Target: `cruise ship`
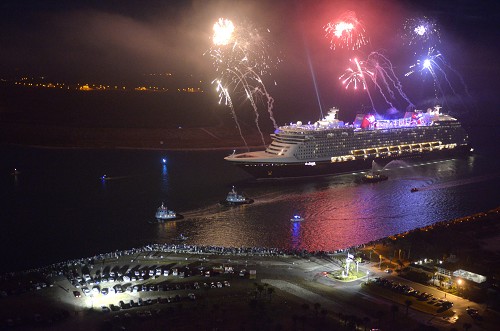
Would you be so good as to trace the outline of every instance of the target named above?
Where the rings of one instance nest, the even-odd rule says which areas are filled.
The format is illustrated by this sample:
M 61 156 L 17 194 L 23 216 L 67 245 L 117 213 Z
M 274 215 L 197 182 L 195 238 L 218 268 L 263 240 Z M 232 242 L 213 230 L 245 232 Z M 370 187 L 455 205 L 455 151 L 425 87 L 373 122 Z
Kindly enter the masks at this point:
M 377 119 L 373 114 L 357 114 L 354 123 L 345 123 L 338 118 L 339 110 L 333 107 L 325 118 L 314 123 L 303 124 L 301 121 L 280 127 L 271 136 L 273 140 L 266 150 L 227 155 L 226 160 L 238 166 L 258 179 L 272 179 L 330 175 L 370 169 L 374 160 L 379 164 L 386 164 L 392 160 L 413 158 L 430 159 L 448 158 L 469 152 L 468 136 L 457 119 L 441 112 L 441 107 L 437 106 L 423 111 L 406 112 L 404 117 L 396 119 Z

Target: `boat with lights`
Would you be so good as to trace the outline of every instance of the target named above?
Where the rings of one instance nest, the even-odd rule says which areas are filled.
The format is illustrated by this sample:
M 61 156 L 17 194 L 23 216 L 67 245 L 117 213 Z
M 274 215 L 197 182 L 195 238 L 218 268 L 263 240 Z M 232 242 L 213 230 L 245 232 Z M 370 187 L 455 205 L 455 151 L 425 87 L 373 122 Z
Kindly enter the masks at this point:
M 157 210 L 155 216 L 157 221 L 161 223 L 168 221 L 178 220 L 183 218 L 183 215 L 179 214 L 172 210 L 170 210 L 162 203 L 160 207 L 159 206 Z
M 245 204 L 250 204 L 254 202 L 254 200 L 247 197 L 242 194 L 240 194 L 236 191 L 234 186 L 233 186 L 231 191 L 229 191 L 226 197 L 226 199 L 221 201 L 220 204 L 228 206 L 240 205 Z
M 304 221 L 304 217 L 303 219 L 300 215 L 296 214 L 289 220 L 292 222 L 300 222 Z
M 374 183 L 387 180 L 388 178 L 388 176 L 380 173 L 381 172 L 370 172 L 362 176 L 361 180 L 365 183 Z
M 230 155 L 224 158 L 259 179 L 274 179 L 329 175 L 370 169 L 373 161 L 383 165 L 397 159 L 444 159 L 469 153 L 470 149 L 467 134 L 457 119 L 440 112 L 440 106 L 424 111 L 417 110 L 405 113 L 402 118 L 392 119 L 383 119 L 371 114 L 358 114 L 353 123 L 345 123 L 338 119 L 339 110 L 332 107 L 326 117 L 312 124 L 299 122 L 279 127 L 271 136 L 272 141 L 265 151 L 255 151 Z

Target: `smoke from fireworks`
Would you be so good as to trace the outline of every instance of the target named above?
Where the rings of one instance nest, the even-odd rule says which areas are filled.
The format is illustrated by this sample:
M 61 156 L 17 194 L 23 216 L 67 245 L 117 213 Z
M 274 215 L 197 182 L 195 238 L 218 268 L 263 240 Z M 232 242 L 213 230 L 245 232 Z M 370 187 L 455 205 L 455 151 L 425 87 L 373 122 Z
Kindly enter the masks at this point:
M 409 45 L 419 45 L 423 48 L 435 47 L 440 41 L 440 35 L 438 27 L 435 21 L 424 16 L 419 18 L 411 18 L 406 20 L 403 26 L 403 33 L 402 37 L 405 42 Z
M 338 48 L 344 48 L 354 50 L 358 49 L 362 46 L 367 44 L 367 41 L 364 35 L 365 31 L 364 27 L 360 21 L 359 22 L 354 11 L 347 11 L 341 15 L 338 19 L 328 23 L 324 28 L 326 35 L 325 35 L 330 41 L 330 48 L 334 50 Z
M 263 143 L 265 146 L 265 140 L 259 125 L 259 115 L 257 103 L 261 102 L 265 104 L 271 120 L 276 129 L 277 125 L 272 112 L 274 100 L 268 92 L 262 80 L 262 76 L 270 74 L 270 70 L 276 65 L 268 54 L 269 44 L 262 32 L 250 25 L 240 24 L 234 25 L 231 20 L 221 18 L 214 25 L 213 46 L 208 52 L 212 58 L 218 77 L 211 83 L 216 84 L 220 99 L 219 103 L 223 101 L 230 109 L 238 127 L 241 136 L 247 147 L 246 142 L 242 134 L 233 105 L 232 97 L 238 93 L 242 93 L 249 102 L 253 109 L 256 117 L 255 122 Z

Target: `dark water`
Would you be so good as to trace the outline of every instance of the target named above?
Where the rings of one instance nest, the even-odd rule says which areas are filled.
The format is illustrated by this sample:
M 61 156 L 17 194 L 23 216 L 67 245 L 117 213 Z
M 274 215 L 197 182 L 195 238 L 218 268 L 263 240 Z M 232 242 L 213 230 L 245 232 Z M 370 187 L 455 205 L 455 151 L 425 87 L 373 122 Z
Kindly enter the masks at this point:
M 67 150 L 8 147 L 0 147 L 3 160 L 1 164 L 0 247 L 3 256 L 0 271 L 15 270 L 121 249 L 136 247 L 153 242 L 172 243 L 182 233 L 189 237 L 187 243 L 204 245 L 289 247 L 313 250 L 332 250 L 366 242 L 389 235 L 496 207 L 500 204 L 500 163 L 497 158 L 481 155 L 426 164 L 394 162 L 387 166 L 388 181 L 372 184 L 360 184 L 360 173 L 297 181 L 255 182 L 242 171 L 222 161 L 228 151 L 176 152 L 117 150 Z M 254 204 L 232 208 L 218 206 L 232 185 L 256 200 Z M 185 216 L 183 220 L 165 224 L 148 224 L 161 202 Z M 307 220 L 293 225 L 289 219 L 296 211 Z M 19 168 L 20 175 L 11 175 L 13 168 Z M 412 187 L 421 188 L 418 192 L 410 193 Z M 163 167 L 161 158 L 166 156 L 167 164 Z M 99 180 L 104 173 L 109 180 Z

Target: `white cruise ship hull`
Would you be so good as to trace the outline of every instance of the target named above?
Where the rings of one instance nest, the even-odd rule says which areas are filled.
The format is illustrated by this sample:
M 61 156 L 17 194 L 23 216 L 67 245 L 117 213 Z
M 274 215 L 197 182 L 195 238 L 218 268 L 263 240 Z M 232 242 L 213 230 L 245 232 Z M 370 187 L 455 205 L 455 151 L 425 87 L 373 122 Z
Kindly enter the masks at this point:
M 469 146 L 463 145 L 452 149 L 429 151 L 407 154 L 394 154 L 381 157 L 369 157 L 339 162 L 321 161 L 293 162 L 267 162 L 263 160 L 260 162 L 232 162 L 237 166 L 245 171 L 257 179 L 280 179 L 325 176 L 339 174 L 349 173 L 366 170 L 370 170 L 374 161 L 380 165 L 385 165 L 394 160 L 418 160 L 423 161 L 440 159 L 444 159 L 468 155 L 470 151 Z M 225 159 L 230 160 L 230 156 Z

